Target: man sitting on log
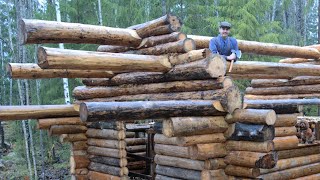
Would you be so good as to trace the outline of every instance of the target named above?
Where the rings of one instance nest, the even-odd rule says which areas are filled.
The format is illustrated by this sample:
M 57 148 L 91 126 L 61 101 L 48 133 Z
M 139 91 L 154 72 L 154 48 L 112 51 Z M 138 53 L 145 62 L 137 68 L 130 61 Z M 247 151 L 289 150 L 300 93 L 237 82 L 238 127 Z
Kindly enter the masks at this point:
M 238 43 L 236 39 L 232 37 L 229 37 L 230 30 L 231 28 L 231 24 L 227 22 L 220 22 L 219 27 L 219 33 L 220 33 L 217 37 L 213 37 L 210 41 L 209 46 L 209 48 L 213 54 L 219 54 L 225 58 L 225 59 L 230 61 L 234 60 L 235 61 L 241 57 L 241 51 L 239 51 L 238 47 Z

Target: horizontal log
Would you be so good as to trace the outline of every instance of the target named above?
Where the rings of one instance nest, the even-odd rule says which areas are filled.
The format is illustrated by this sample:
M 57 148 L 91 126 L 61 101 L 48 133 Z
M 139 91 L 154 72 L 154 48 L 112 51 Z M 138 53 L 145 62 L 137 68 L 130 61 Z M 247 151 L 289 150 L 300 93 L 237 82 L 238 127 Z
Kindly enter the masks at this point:
M 320 85 L 318 84 L 316 85 L 308 85 L 290 86 L 277 87 L 261 88 L 254 88 L 250 87 L 246 88 L 246 94 L 259 95 L 278 95 L 297 94 L 316 94 L 320 92 L 319 87 L 320 89 Z
M 311 94 L 294 94 L 278 95 L 254 95 L 248 94 L 244 96 L 244 99 L 249 100 L 266 100 L 289 99 L 295 99 L 312 98 L 318 98 L 320 97 L 320 93 L 313 93 Z
M 143 174 L 145 172 L 146 166 L 146 162 L 144 161 L 136 161 L 134 162 L 129 162 L 127 166 L 127 167 L 131 173 L 132 171 L 133 170 L 141 170 Z
M 87 176 L 89 180 L 120 180 L 120 177 L 111 175 L 109 174 L 102 173 L 93 171 L 90 170 Z
M 188 63 L 203 59 L 209 57 L 211 55 L 211 51 L 208 49 L 201 49 L 197 50 L 193 50 L 186 53 L 182 54 L 173 55 L 169 56 L 169 60 L 172 65 L 177 65 L 181 64 Z
M 80 108 L 80 117 L 83 122 L 91 122 L 105 120 L 132 120 L 141 119 L 164 118 L 184 116 L 214 116 L 227 114 L 219 107 L 214 107 L 216 101 L 208 101 L 202 100 L 192 101 L 147 101 L 125 102 L 93 102 L 81 103 Z
M 311 85 L 320 84 L 320 77 L 316 76 L 297 76 L 299 77 L 295 77 L 289 80 L 287 79 L 255 79 L 251 81 L 251 86 L 254 88 L 258 88 L 267 87 L 265 88 L 271 87 L 275 87 L 290 86 L 309 85 Z
M 275 148 L 275 150 L 283 150 L 292 149 L 298 146 L 299 141 L 296 135 L 292 135 L 294 136 L 277 137 L 276 136 L 273 140 Z
M 296 118 L 298 122 L 304 121 L 308 121 L 310 124 L 310 122 L 314 122 L 315 123 L 320 122 L 320 117 L 316 116 L 297 116 Z
M 201 173 L 201 179 L 205 180 L 218 179 L 228 179 L 228 178 L 223 169 L 219 169 L 217 170 L 203 170 Z
M 129 173 L 129 171 L 127 167 L 122 167 L 122 168 L 111 166 L 106 165 L 99 163 L 93 162 L 92 161 L 88 167 L 89 170 L 95 171 L 112 175 L 117 176 L 121 176 L 130 174 Z
M 125 71 L 138 71 L 165 72 L 170 70 L 171 65 L 167 57 L 163 56 L 139 55 L 126 54 L 112 53 L 99 52 L 64 49 L 43 47 L 38 47 L 38 64 L 41 68 L 46 69 L 64 69 L 103 70 L 116 71 L 120 72 Z
M 297 124 L 297 120 L 298 114 L 278 114 L 277 117 L 276 124 L 275 122 L 275 127 L 288 127 L 295 126 Z
M 277 163 L 278 157 L 276 152 L 263 153 L 246 151 L 232 151 L 228 153 L 228 154 L 225 158 L 225 163 L 228 164 L 244 167 L 255 168 L 270 169 L 274 167 L 275 167 L 276 163 Z
M 155 180 L 179 180 L 179 178 L 175 178 L 162 175 L 156 174 L 155 176 Z
M 73 91 L 73 96 L 77 99 L 81 100 L 86 99 L 99 98 L 103 98 L 127 95 L 147 94 L 166 93 L 178 92 L 195 91 L 212 90 L 219 89 L 223 88 L 223 84 L 219 82 L 215 83 L 217 81 L 211 80 L 196 80 L 194 81 L 182 81 L 170 82 L 158 83 L 139 85 L 125 85 L 118 87 L 94 87 L 80 86 L 76 87 Z
M 126 131 L 125 134 L 126 134 L 126 138 L 134 138 L 135 136 L 135 132 L 130 132 Z
M 279 160 L 280 159 L 284 159 L 298 157 L 311 155 L 316 154 L 320 154 L 320 149 L 319 144 L 311 144 L 313 145 L 308 145 L 293 147 L 289 149 L 285 150 L 282 150 L 278 151 Z
M 74 134 L 85 133 L 87 131 L 87 127 L 82 125 L 54 125 L 50 127 L 49 131 L 49 135 L 53 135 L 70 134 Z
M 131 153 L 142 152 L 146 152 L 146 145 L 138 145 L 134 146 L 128 146 L 126 147 L 126 151 Z
M 153 47 L 157 45 L 164 44 L 171 42 L 173 42 L 185 39 L 187 38 L 186 34 L 179 32 L 173 32 L 173 33 L 156 36 L 151 36 L 143 39 L 141 43 L 138 48 L 144 48 Z M 99 46 L 98 50 L 99 52 L 99 48 L 100 48 Z M 107 50 L 106 52 L 108 52 Z M 123 50 L 122 52 L 124 52 Z
M 77 142 L 72 142 L 72 149 L 73 151 L 80 150 L 86 150 L 88 146 L 87 143 L 87 141 L 75 141 Z
M 245 79 L 249 80 L 256 79 L 291 79 L 292 77 L 291 75 L 287 74 L 288 75 L 282 74 L 280 75 L 276 74 L 272 73 L 274 74 L 251 74 L 247 73 L 243 74 L 233 74 L 232 72 L 228 74 L 228 76 L 235 80 L 241 80 Z
M 23 44 L 32 44 L 55 43 L 75 43 L 98 44 L 120 45 L 125 46 L 137 46 L 141 43 L 141 39 L 135 30 L 118 28 L 107 27 L 95 25 L 88 25 L 76 23 L 71 23 L 51 21 L 28 19 L 20 19 L 21 31 L 22 36 L 21 40 Z
M 290 136 L 298 134 L 297 133 L 297 128 L 294 126 L 290 126 L 292 127 L 276 127 L 275 130 L 275 136 L 278 137 Z
M 258 142 L 248 141 L 231 141 L 231 140 L 226 142 L 226 146 L 227 150 L 232 151 L 247 151 L 256 152 L 267 153 L 274 150 L 274 145 L 273 141 Z
M 136 48 L 126 46 L 122 46 L 106 45 L 100 45 L 97 50 L 99 52 L 104 52 L 119 53 L 125 52 L 131 50 Z
M 126 145 L 126 144 L 124 140 L 118 141 L 120 140 L 98 139 L 92 138 L 88 138 L 87 144 L 93 146 L 109 148 L 116 149 L 125 149 Z
M 201 171 L 192 170 L 188 169 L 172 167 L 160 165 L 157 165 L 155 170 L 156 174 L 164 175 L 167 176 L 182 179 L 194 180 L 195 179 L 201 179 Z
M 260 175 L 260 171 L 259 168 L 252 168 L 237 166 L 231 165 L 227 165 L 225 169 L 225 174 L 233 176 L 245 177 L 250 178 L 255 178 L 259 176 Z
M 147 140 L 146 138 L 126 138 L 125 141 L 127 146 L 141 145 L 145 145 Z
M 40 129 L 48 129 L 53 125 L 85 125 L 80 119 L 79 117 L 67 117 L 65 118 L 54 118 L 38 119 L 37 124 L 37 128 Z
M 275 131 L 273 126 L 264 125 L 252 124 L 239 123 L 236 123 L 229 125 L 229 129 L 225 132 L 225 136 L 229 138 L 229 140 L 242 141 L 247 141 L 264 142 L 269 140 L 273 140 L 275 136 Z
M 308 155 L 300 157 L 291 158 L 278 160 L 277 164 L 274 168 L 270 169 L 262 169 L 260 170 L 261 174 L 267 174 L 273 172 L 279 171 L 291 168 L 298 167 L 306 165 L 315 163 L 320 162 L 320 158 L 319 154 L 314 154 L 316 155 Z
M 221 133 L 227 130 L 228 126 L 223 116 L 214 116 L 210 117 L 176 117 L 168 119 L 163 121 L 163 129 L 162 131 L 165 136 L 170 137 L 186 136 L 199 135 L 209 134 L 216 133 Z
M 217 158 L 224 157 L 227 155 L 227 151 L 224 143 L 209 143 L 207 144 L 199 144 L 191 146 L 190 147 L 190 151 L 191 159 L 204 160 L 212 158 Z
M 168 156 L 160 155 L 156 154 L 154 158 L 154 162 L 158 165 L 162 165 L 167 166 L 181 168 L 193 170 L 198 170 L 200 171 L 204 169 L 204 161 L 195 160 L 183 158 Z
M 88 154 L 86 150 L 74 150 L 76 151 L 71 151 L 70 154 L 72 156 L 87 156 Z
M 127 155 L 126 151 L 122 149 L 117 149 L 105 148 L 92 146 L 88 146 L 87 152 L 89 153 L 87 154 L 94 155 L 107 157 L 120 158 L 125 158 Z
M 87 132 L 86 133 L 87 137 L 94 138 L 106 139 L 111 140 L 121 140 L 125 139 L 125 132 L 122 130 L 119 131 L 110 129 L 96 129 L 88 128 Z
M 85 133 L 81 133 L 77 134 L 64 134 L 60 135 L 60 142 L 64 143 L 67 142 L 73 142 L 82 141 L 86 141 L 87 139 L 87 137 Z
M 73 155 L 71 156 L 70 157 L 70 167 L 71 165 L 70 169 L 76 169 L 83 168 L 87 168 L 90 162 L 90 161 L 86 155 L 82 156 L 83 155 Z
M 98 129 L 107 129 L 116 130 L 118 131 L 123 130 L 125 129 L 125 125 L 124 122 L 115 121 L 105 122 L 100 121 L 98 122 L 87 123 L 87 127 L 89 128 Z
M 316 99 L 282 99 L 280 100 L 245 100 L 244 103 L 246 103 L 248 109 L 272 109 L 278 114 L 286 114 L 297 113 L 302 112 L 302 108 L 304 108 L 300 105 L 315 105 L 319 103 L 320 101 Z
M 159 144 L 155 144 L 154 149 L 154 150 L 156 154 L 169 156 L 185 158 L 190 158 L 190 155 L 189 150 L 191 148 L 178 146 L 169 145 Z
M 222 133 L 215 133 L 213 134 L 198 135 L 190 136 L 185 136 L 173 137 L 169 138 L 165 136 L 162 134 L 156 134 L 154 137 L 154 142 L 158 144 L 176 145 L 181 146 L 191 146 L 197 144 L 217 143 L 222 143 L 226 141 L 226 139 Z
M 71 180 L 87 180 L 87 175 L 71 175 Z
M 72 117 L 79 116 L 79 112 L 75 110 L 73 105 L 30 105 L 26 106 L 0 106 L 0 118 L 2 121 L 13 120 L 17 120 L 36 119 L 49 118 L 68 117 Z
M 232 114 L 228 114 L 226 117 L 226 122 L 230 123 L 229 124 L 237 122 L 247 123 L 258 124 L 263 124 L 272 125 L 275 123 L 276 119 L 276 115 L 275 111 L 271 110 L 255 109 L 236 109 Z
M 294 179 L 292 180 L 310 180 L 319 179 L 320 177 L 320 173 L 316 173 L 318 174 L 314 174 L 307 176 L 305 176 Z
M 225 162 L 224 163 L 224 158 L 213 158 L 215 159 L 211 159 L 205 160 L 204 169 L 211 170 L 223 169 L 227 166 Z
M 314 174 L 315 173 L 319 173 L 320 171 L 320 163 L 313 163 L 315 164 L 311 164 L 297 167 L 284 170 L 266 174 L 259 176 L 259 177 L 264 179 L 265 180 L 273 180 L 290 179 L 297 178 Z
M 85 70 L 63 69 L 41 69 L 37 64 L 27 63 L 8 63 L 7 68 L 8 76 L 13 79 L 32 79 L 53 78 L 110 78 L 114 76 L 115 75 L 112 71 L 96 70 Z
M 122 159 L 116 158 L 108 157 L 93 155 L 89 155 L 89 160 L 92 162 L 94 162 L 107 165 L 118 167 L 126 167 L 128 163 L 127 159 L 125 158 L 120 158 Z
M 309 63 L 316 62 L 316 60 L 314 59 L 296 58 L 287 58 L 279 60 L 279 63 L 283 63 L 294 64 L 305 63 Z
M 75 169 L 74 174 L 75 174 L 78 175 L 87 175 L 89 171 L 87 168 L 83 168 L 79 169 Z M 73 173 L 70 172 L 70 174 L 73 174 Z
M 306 58 L 317 59 L 320 57 L 319 52 L 317 49 L 312 48 L 295 46 L 289 45 L 285 45 L 269 43 L 257 42 L 253 41 L 237 40 L 238 42 L 239 49 L 243 52 L 247 53 L 251 53 L 265 55 L 278 56 L 289 57 Z M 191 35 L 187 35 L 188 38 L 192 38 L 196 43 L 196 47 L 199 48 L 207 48 L 209 47 L 209 43 L 212 38 L 213 37 L 203 36 Z

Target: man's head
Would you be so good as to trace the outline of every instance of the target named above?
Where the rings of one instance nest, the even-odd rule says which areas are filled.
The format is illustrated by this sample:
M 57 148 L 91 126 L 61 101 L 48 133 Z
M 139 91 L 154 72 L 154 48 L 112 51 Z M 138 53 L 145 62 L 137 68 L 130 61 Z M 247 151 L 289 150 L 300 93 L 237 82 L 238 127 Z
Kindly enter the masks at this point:
M 219 27 L 219 32 L 221 36 L 225 38 L 228 37 L 228 36 L 230 32 L 231 25 L 230 23 L 225 21 L 226 22 L 220 22 Z

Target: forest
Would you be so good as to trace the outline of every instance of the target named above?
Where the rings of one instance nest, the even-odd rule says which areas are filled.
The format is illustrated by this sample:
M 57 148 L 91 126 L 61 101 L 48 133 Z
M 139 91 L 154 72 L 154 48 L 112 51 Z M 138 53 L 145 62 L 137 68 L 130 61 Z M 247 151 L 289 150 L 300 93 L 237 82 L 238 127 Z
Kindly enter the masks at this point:
M 82 85 L 81 79 L 67 79 L 13 80 L 8 77 L 6 67 L 8 63 L 37 63 L 36 49 L 41 45 L 22 45 L 20 40 L 21 36 L 19 20 L 23 18 L 28 19 L 37 19 L 98 25 L 124 28 L 154 19 L 168 13 L 178 16 L 183 23 L 181 31 L 186 34 L 210 36 L 218 36 L 219 21 L 227 21 L 232 24 L 231 35 L 237 39 L 291 45 L 304 46 L 318 44 L 320 40 L 319 22 L 320 12 L 320 0 L 234 0 L 95 0 L 89 1 L 83 0 L 0 0 L 0 55 L 1 61 L 0 66 L 1 70 L 0 87 L 0 105 L 37 105 L 64 104 L 73 102 L 72 90 L 77 86 Z M 6 122 L 0 120 L 0 177 L 7 179 L 21 179 L 28 176 L 32 179 L 69 179 L 69 164 L 70 146 L 60 143 L 58 138 L 49 136 L 47 131 L 37 130 L 35 120 L 14 121 Z M 278 62 L 281 57 L 269 57 L 260 55 L 244 54 L 241 60 L 252 61 L 266 61 Z M 62 44 L 58 46 L 68 49 L 73 49 L 95 51 L 99 45 L 85 44 Z M 250 81 L 244 80 L 236 82 L 242 91 L 250 85 Z M 47 47 L 59 47 L 55 44 L 46 44 Z M 309 113 L 317 112 L 312 108 Z

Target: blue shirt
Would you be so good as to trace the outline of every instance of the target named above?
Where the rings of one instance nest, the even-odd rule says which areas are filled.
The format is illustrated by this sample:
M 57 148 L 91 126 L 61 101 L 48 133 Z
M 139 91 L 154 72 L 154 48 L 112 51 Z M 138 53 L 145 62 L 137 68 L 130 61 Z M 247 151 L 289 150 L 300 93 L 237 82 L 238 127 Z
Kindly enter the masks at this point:
M 218 53 L 221 55 L 228 56 L 232 54 L 231 50 L 239 51 L 237 40 L 236 39 L 232 37 L 227 37 L 225 40 L 220 34 L 216 37 L 214 37 L 210 40 L 209 45 L 209 49 L 210 49 L 212 53 L 216 54 Z

